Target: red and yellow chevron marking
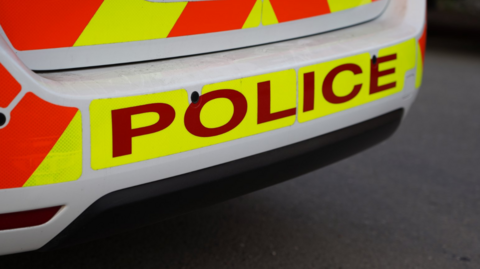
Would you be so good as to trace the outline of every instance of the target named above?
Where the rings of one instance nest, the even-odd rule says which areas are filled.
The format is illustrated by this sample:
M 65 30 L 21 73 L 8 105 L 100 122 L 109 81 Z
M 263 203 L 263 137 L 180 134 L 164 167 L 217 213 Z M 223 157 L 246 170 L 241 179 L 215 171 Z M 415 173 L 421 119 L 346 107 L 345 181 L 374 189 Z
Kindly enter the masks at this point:
M 0 24 L 14 47 L 19 50 L 34 50 L 78 46 L 84 46 L 127 42 L 176 37 L 242 29 L 274 24 L 328 14 L 353 8 L 379 0 L 228 0 L 160 3 L 143 0 L 91 0 L 75 1 L 55 0 L 25 1 L 0 1 Z
M 261 0 L 232 0 L 228 1 L 218 1 L 192 2 L 188 4 L 167 37 L 174 37 L 201 34 L 225 31 L 242 29 L 256 4 L 261 4 Z M 260 24 L 260 12 L 253 15 L 257 21 L 256 27 Z
M 423 33 L 421 37 L 418 41 L 417 50 L 417 61 L 416 82 L 416 87 L 417 89 L 421 87 L 423 79 L 423 72 L 425 61 L 426 44 L 427 34 L 427 26 L 424 27 Z
M 325 0 L 303 0 L 300 5 L 297 1 L 285 0 L 264 0 L 263 19 L 263 24 L 268 25 L 302 19 L 322 15 L 329 14 L 330 10 L 329 3 Z
M 8 72 L 4 66 L 0 63 L 0 107 L 5 108 L 9 107 L 8 106 L 20 92 L 22 88 L 21 86 L 12 75 Z
M 0 1 L 0 24 L 14 47 L 18 50 L 31 50 L 68 47 L 73 46 L 104 0 L 90 0 L 76 1 L 54 0 L 43 0 L 41 1 Z
M 0 147 L 2 151 L 0 155 L 0 189 L 14 188 L 58 183 L 76 180 L 82 175 L 82 160 L 81 115 L 77 108 L 58 106 L 45 101 L 29 91 L 12 111 L 8 125 L 0 130 Z
M 279 0 L 264 0 L 263 17 L 262 21 L 263 25 L 269 25 L 302 19 L 328 14 L 350 9 L 381 0 L 305 0 L 301 1 Z

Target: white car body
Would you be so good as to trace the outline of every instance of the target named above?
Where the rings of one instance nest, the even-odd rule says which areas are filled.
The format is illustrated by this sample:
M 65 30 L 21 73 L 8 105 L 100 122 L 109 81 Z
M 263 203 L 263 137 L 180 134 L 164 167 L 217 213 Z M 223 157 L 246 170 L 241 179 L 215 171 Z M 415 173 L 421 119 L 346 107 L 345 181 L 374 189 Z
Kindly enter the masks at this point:
M 37 186 L 0 189 L 0 215 L 58 206 L 62 207 L 49 221 L 41 225 L 0 231 L 0 255 L 36 250 L 46 246 L 98 200 L 113 192 L 178 176 L 242 159 L 297 143 L 351 126 L 400 109 L 407 112 L 416 98 L 421 82 L 422 56 L 418 43 L 425 31 L 426 0 L 382 0 L 373 4 L 379 15 L 354 18 L 348 11 L 326 20 L 347 22 L 338 24 L 337 30 L 328 28 L 329 22 L 318 28 L 311 26 L 325 18 L 311 18 L 281 25 L 265 26 L 255 33 L 251 28 L 251 39 L 241 39 L 235 31 L 218 33 L 207 36 L 189 36 L 178 39 L 114 44 L 40 51 L 20 51 L 15 49 L 4 32 L 0 36 L 0 62 L 21 85 L 21 91 L 8 106 L 0 109 L 8 120 L 0 128 L 0 135 L 15 119 L 12 115 L 17 105 L 31 93 L 52 104 L 79 109 L 81 118 L 81 176 L 69 182 Z M 93 130 L 103 124 L 100 116 L 96 116 L 116 98 L 152 95 L 153 100 L 159 94 L 181 90 L 188 103 L 193 92 L 203 92 L 205 86 L 223 82 L 239 81 L 246 84 L 245 79 L 273 73 L 283 75 L 286 70 L 295 70 L 295 105 L 299 102 L 300 76 L 302 68 L 368 54 L 372 57 L 381 51 L 410 41 L 415 43 L 414 65 L 405 70 L 403 87 L 396 93 L 310 120 L 301 121 L 300 104 L 292 121 L 279 128 L 249 134 L 244 137 L 234 137 L 196 147 L 186 145 L 184 150 L 165 153 L 123 162 L 99 160 L 104 156 L 93 145 L 104 144 L 111 140 L 99 139 L 104 129 Z M 48 72 L 33 72 L 32 70 L 64 69 L 127 62 L 137 62 L 122 65 Z M 8 179 L 11 175 L 5 175 L 0 172 L 0 181 Z M 144 62 L 139 61 L 161 58 L 169 59 Z M 369 21 L 353 26 L 349 25 L 365 20 Z M 155 50 L 161 45 L 165 50 Z M 186 57 L 174 58 L 181 55 L 191 55 Z

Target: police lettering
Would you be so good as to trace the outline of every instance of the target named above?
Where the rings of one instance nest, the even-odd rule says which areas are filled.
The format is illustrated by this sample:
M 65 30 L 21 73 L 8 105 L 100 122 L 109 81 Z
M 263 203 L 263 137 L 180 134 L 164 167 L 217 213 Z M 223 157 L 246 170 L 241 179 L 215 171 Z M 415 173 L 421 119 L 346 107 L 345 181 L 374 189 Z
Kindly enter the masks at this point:
M 183 123 L 187 131 L 192 135 L 203 138 L 220 136 L 237 128 L 245 120 L 250 105 L 242 92 L 232 89 L 219 89 L 203 94 L 197 103 L 191 103 L 185 111 Z M 154 103 L 144 105 L 114 110 L 111 111 L 112 129 L 113 158 L 121 157 L 132 154 L 132 138 L 148 135 L 160 132 L 168 128 L 174 122 L 176 115 L 174 107 L 165 103 Z M 341 74 L 345 72 L 351 73 L 356 77 L 361 75 L 365 72 L 359 64 L 347 63 L 336 67 L 329 71 L 321 83 L 316 83 L 315 71 L 303 74 L 303 112 L 315 111 L 315 95 L 321 95 L 329 104 L 343 104 L 353 100 L 359 95 L 365 83 L 359 83 L 345 89 L 349 93 L 341 96 L 334 91 L 334 81 Z M 294 107 L 276 112 L 271 112 L 272 90 L 271 81 L 263 81 L 256 84 L 257 88 L 257 119 L 256 124 L 260 125 L 284 118 L 295 116 L 298 110 Z M 213 128 L 208 128 L 202 123 L 200 115 L 206 104 L 220 98 L 229 100 L 233 107 L 233 114 L 229 121 L 221 126 Z M 379 85 L 380 78 L 396 73 L 396 68 L 379 71 L 381 64 L 397 60 L 397 53 L 383 57 L 379 57 L 377 61 L 373 61 L 370 66 L 370 88 L 368 94 L 372 95 L 392 89 L 397 86 L 397 82 L 393 82 L 383 85 Z M 139 128 L 132 128 L 132 116 L 145 113 L 156 113 L 159 117 L 158 121 L 151 125 Z

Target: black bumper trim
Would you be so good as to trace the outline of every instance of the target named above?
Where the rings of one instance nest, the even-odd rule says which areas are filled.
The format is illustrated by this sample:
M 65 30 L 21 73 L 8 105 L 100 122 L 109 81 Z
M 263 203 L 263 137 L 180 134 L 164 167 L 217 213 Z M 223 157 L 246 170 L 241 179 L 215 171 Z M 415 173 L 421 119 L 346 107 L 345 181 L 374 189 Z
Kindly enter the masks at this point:
M 190 173 L 113 192 L 102 197 L 85 210 L 82 214 L 58 235 L 40 250 L 49 250 L 81 243 L 108 236 L 164 220 L 193 210 L 236 197 L 291 179 L 333 163 L 360 152 L 386 139 L 393 134 L 400 124 L 404 111 L 400 109 L 370 120 L 327 134 L 294 144 L 238 160 Z

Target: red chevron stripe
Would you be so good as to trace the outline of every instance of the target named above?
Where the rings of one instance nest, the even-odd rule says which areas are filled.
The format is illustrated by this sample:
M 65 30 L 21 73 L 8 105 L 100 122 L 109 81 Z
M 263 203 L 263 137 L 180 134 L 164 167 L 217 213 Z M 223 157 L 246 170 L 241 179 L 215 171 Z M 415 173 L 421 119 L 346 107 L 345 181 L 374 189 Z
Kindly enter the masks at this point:
M 72 47 L 98 9 L 104 0 L 41 0 L 37 1 L 3 0 L 0 3 L 0 24 L 14 47 L 18 50 L 33 50 L 66 47 Z
M 270 0 L 271 4 L 280 23 L 290 21 L 302 19 L 331 13 L 327 0 L 305 0 L 301 2 L 289 0 Z
M 68 126 L 78 110 L 77 108 L 64 107 L 51 104 L 41 99 L 32 93 L 27 93 L 24 97 L 11 113 L 11 118 L 9 124 L 4 128 L 0 130 L 0 146 L 1 150 L 0 159 L 0 189 L 22 187 L 29 178 L 35 171 L 49 153 Z
M 425 26 L 423 33 L 420 39 L 419 38 L 419 43 L 421 50 L 423 63 L 425 60 L 426 45 L 427 33 L 427 26 Z
M 241 29 L 246 21 L 256 2 L 256 0 L 221 0 L 217 1 L 189 2 L 179 19 L 170 33 L 168 37 L 174 37 L 200 34 Z

